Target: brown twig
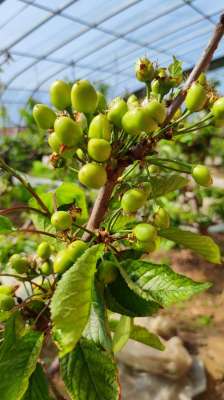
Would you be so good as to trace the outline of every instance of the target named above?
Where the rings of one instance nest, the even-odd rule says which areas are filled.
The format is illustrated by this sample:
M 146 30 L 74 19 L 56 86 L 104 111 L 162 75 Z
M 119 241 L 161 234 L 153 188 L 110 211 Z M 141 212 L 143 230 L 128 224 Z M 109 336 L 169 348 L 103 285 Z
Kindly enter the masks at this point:
M 39 234 L 45 235 L 50 237 L 57 238 L 57 236 L 55 234 L 45 231 L 38 230 L 34 229 L 30 229 L 20 228 L 20 229 L 13 231 L 10 233 L 15 233 L 22 232 L 26 233 Z
M 8 273 L 0 273 L 0 277 L 5 277 L 3 276 L 10 277 L 11 277 L 23 282 L 28 282 L 32 285 L 40 289 L 44 292 L 48 291 L 43 287 L 34 281 L 31 280 L 33 279 L 28 279 L 28 277 L 24 277 L 20 275 Z
M 39 205 L 44 212 L 49 216 L 50 216 L 50 213 L 48 209 L 36 192 L 29 182 L 28 182 L 15 170 L 11 167 L 4 161 L 2 157 L 0 157 L 0 167 L 20 181 L 22 184 L 31 194 L 36 200 Z
M 0 211 L 0 215 L 5 215 L 18 211 L 27 211 L 32 211 L 40 214 L 44 216 L 47 216 L 46 212 L 40 210 L 36 208 L 27 206 L 25 205 L 18 205 L 20 206 L 16 206 L 5 209 L 1 209 Z
M 119 160 L 116 168 L 108 174 L 108 179 L 106 184 L 99 192 L 95 202 L 86 228 L 91 231 L 98 228 L 104 217 L 114 188 L 117 182 L 118 177 L 121 175 L 126 167 L 135 160 L 141 160 L 153 149 L 157 140 L 153 141 L 153 139 L 146 140 L 140 143 L 133 149 L 129 152 L 128 157 L 124 160 Z M 173 116 L 184 100 L 186 96 L 187 90 L 195 80 L 199 77 L 200 73 L 207 69 L 211 61 L 213 55 L 224 33 L 224 14 L 222 14 L 211 39 L 201 58 L 197 64 L 196 64 L 188 78 L 183 89 L 169 107 L 166 120 L 164 126 L 170 122 Z M 83 240 L 90 240 L 90 236 L 86 231 L 83 236 Z

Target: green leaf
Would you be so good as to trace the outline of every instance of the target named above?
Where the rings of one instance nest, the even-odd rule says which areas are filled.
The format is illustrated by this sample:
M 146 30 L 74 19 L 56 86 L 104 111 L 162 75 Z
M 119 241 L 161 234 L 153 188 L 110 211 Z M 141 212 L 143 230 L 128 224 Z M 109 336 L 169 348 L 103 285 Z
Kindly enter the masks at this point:
M 193 295 L 202 291 L 210 287 L 212 285 L 206 282 L 204 283 L 195 282 L 189 278 L 176 273 L 168 266 L 164 264 L 157 264 L 140 260 L 136 261 L 128 260 L 121 263 L 119 268 L 121 273 L 129 287 L 133 291 L 144 299 L 147 300 L 153 300 L 162 306 L 167 307 L 177 302 L 189 299 Z
M 112 351 L 112 345 L 107 317 L 106 308 L 104 303 L 104 299 L 101 288 L 98 282 L 95 282 L 95 284 L 93 287 L 92 297 L 92 301 L 89 319 L 88 323 L 83 334 L 84 337 L 92 341 L 97 344 L 102 346 L 105 350 Z
M 132 327 L 132 319 L 129 317 L 124 315 L 120 317 L 120 319 L 117 324 L 116 328 L 114 332 L 113 341 L 113 349 L 114 353 L 118 352 L 119 351 L 124 347 L 128 340 L 130 336 Z
M 119 277 L 112 283 L 106 287 L 105 293 L 107 305 L 110 310 L 114 312 L 132 317 L 140 316 L 138 317 L 148 316 L 152 315 L 159 310 L 160 306 L 155 302 L 150 300 L 146 300 L 140 296 L 130 289 L 120 274 Z M 129 264 L 132 261 L 128 260 Z
M 139 325 L 132 325 L 132 328 L 130 332 L 130 339 L 131 339 L 149 346 L 161 351 L 165 349 L 165 347 L 158 336 L 153 333 L 149 332 L 146 328 Z M 110 320 L 109 325 L 110 323 L 110 330 L 115 331 L 119 322 L 120 321 L 114 320 Z
M 36 229 L 49 232 L 52 233 L 56 233 L 55 229 L 52 225 L 49 217 L 33 212 L 31 215 L 32 221 Z M 52 193 L 46 193 L 42 194 L 38 194 L 41 199 L 47 207 L 49 209 L 50 213 L 53 213 L 54 209 L 53 204 Z M 29 201 L 29 206 L 39 209 L 40 209 L 40 207 L 36 200 L 32 197 Z M 51 243 L 53 240 L 55 243 L 55 239 L 52 240 L 52 238 L 48 238 L 45 237 L 45 241 L 50 239 Z
M 52 299 L 51 306 L 51 313 L 53 324 L 53 328 L 55 339 L 62 355 L 72 351 L 79 339 L 89 319 L 92 297 L 92 293 L 94 282 L 94 275 L 96 271 L 96 264 L 98 259 L 102 254 L 102 245 L 95 245 L 87 250 L 76 262 L 71 268 L 64 273 L 61 280 L 59 281 Z
M 120 398 L 118 378 L 118 374 L 115 362 L 111 354 L 106 352 L 92 341 L 85 339 L 81 339 L 80 342 L 72 353 L 70 353 L 61 359 L 61 372 L 65 385 L 72 400 L 119 400 Z
M 159 232 L 159 235 L 176 243 L 192 250 L 203 257 L 203 258 L 212 263 L 221 264 L 221 259 L 220 250 L 217 244 L 213 240 L 212 238 L 208 236 L 202 235 L 188 231 L 181 230 L 176 228 L 171 228 L 167 229 L 164 229 Z
M 21 400 L 23 397 L 29 385 L 29 379 L 36 367 L 37 360 L 39 356 L 43 341 L 43 335 L 36 331 L 28 331 L 23 336 L 17 337 L 13 334 L 11 327 L 11 333 L 7 330 L 3 344 L 0 349 L 0 374 L 1 378 L 0 383 L 0 400 Z
M 187 185 L 188 181 L 186 178 L 180 175 L 176 174 L 172 174 L 170 175 L 154 177 L 151 177 L 150 182 L 152 186 L 152 197 L 158 197 L 166 195 L 167 193 L 172 192 L 181 188 Z
M 9 233 L 13 231 L 13 225 L 11 221 L 8 217 L 2 216 L 0 216 L 0 234 L 4 234 Z
M 75 184 L 70 182 L 64 182 L 57 188 L 55 192 L 56 194 L 57 206 L 59 207 L 62 205 L 71 204 L 75 204 L 73 205 L 81 209 L 81 214 L 77 217 L 77 221 L 78 223 L 87 221 L 88 216 L 88 212 L 85 194 L 84 190 L 82 188 Z
M 54 211 L 53 196 L 52 197 L 53 192 L 48 191 L 50 192 L 45 193 L 47 192 L 42 193 L 38 193 L 38 195 L 42 201 L 51 213 Z M 36 208 L 41 209 L 40 205 L 37 203 L 36 199 L 32 197 L 29 201 L 29 205 L 32 207 Z
M 29 386 L 22 400 L 51 400 L 50 396 L 49 398 L 49 393 L 47 380 L 42 367 L 38 362 L 35 370 L 31 376 L 29 382 Z
M 182 62 L 178 60 L 174 55 L 173 58 L 173 63 L 170 64 L 168 68 L 170 75 L 175 78 L 176 77 L 182 76 Z
M 120 215 L 117 219 L 113 226 L 112 231 L 112 233 L 116 233 L 124 229 L 129 224 L 135 221 L 136 221 L 136 217 L 132 215 Z
M 0 311 L 0 322 L 3 322 L 9 319 L 12 314 L 12 311 Z

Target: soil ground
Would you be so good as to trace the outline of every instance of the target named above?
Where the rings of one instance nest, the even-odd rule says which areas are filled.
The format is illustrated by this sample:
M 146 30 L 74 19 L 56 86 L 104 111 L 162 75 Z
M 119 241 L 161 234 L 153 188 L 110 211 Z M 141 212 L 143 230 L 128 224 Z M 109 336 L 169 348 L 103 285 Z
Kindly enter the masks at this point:
M 208 386 L 207 390 L 204 394 L 197 397 L 197 400 L 224 400 L 224 304 L 224 265 L 216 265 L 207 263 L 199 257 L 187 250 L 172 250 L 168 255 L 172 268 L 177 272 L 188 276 L 197 281 L 209 281 L 214 284 L 209 290 L 178 306 L 162 312 L 163 315 L 168 315 L 176 321 L 176 326 L 178 334 L 182 339 L 191 354 L 196 354 L 203 360 L 208 378 Z M 158 254 L 154 257 L 161 260 L 165 255 Z

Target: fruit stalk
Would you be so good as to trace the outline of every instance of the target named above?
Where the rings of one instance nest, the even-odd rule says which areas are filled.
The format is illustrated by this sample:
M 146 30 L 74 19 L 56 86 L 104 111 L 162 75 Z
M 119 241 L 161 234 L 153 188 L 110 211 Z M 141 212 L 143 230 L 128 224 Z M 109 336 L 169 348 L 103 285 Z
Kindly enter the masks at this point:
M 110 200 L 111 195 L 119 177 L 128 165 L 135 160 L 142 160 L 152 148 L 154 143 L 150 141 L 146 143 L 140 143 L 129 153 L 130 159 L 118 161 L 118 164 L 114 171 L 108 176 L 108 180 L 104 187 L 101 188 L 95 201 L 87 226 L 88 230 L 92 231 L 98 228 L 104 217 Z M 181 105 L 186 97 L 187 91 L 195 80 L 196 81 L 201 73 L 207 69 L 212 59 L 214 53 L 217 48 L 224 33 L 224 14 L 222 14 L 219 21 L 209 42 L 200 59 L 191 72 L 182 90 L 170 105 L 164 125 L 165 126 L 169 123 L 177 110 Z M 90 240 L 91 235 L 85 232 L 83 236 L 84 241 Z

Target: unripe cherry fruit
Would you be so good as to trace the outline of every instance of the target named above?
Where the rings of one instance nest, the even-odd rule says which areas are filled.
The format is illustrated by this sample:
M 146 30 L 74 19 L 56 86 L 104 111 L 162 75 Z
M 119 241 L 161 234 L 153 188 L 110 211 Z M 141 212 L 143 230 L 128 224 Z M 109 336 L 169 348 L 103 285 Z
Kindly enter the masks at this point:
M 62 116 L 58 118 L 57 118 L 55 122 L 54 127 L 56 135 L 57 138 L 60 143 L 70 147 L 75 146 L 77 146 L 81 141 L 83 134 L 81 129 L 78 123 L 73 120 L 70 117 Z
M 88 143 L 88 153 L 90 157 L 94 160 L 99 162 L 103 162 L 109 159 L 111 154 L 111 147 L 110 143 L 106 140 L 102 139 L 98 139 L 92 138 L 94 139 L 90 139 Z
M 139 81 L 144 82 L 151 81 L 153 78 L 155 73 L 153 65 L 147 58 L 143 57 L 138 59 L 135 66 L 135 71 L 136 77 Z
M 79 80 L 72 86 L 71 95 L 72 107 L 77 111 L 85 113 L 92 113 L 96 110 L 97 104 L 97 94 L 95 89 L 88 80 Z
M 55 80 L 50 87 L 50 99 L 52 104 L 59 110 L 63 110 L 70 106 L 71 104 L 71 89 L 70 85 L 66 82 L 62 80 Z
M 47 261 L 46 261 L 40 266 L 40 270 L 43 275 L 50 275 L 53 271 L 53 266 L 51 261 L 49 260 Z
M 161 207 L 157 210 L 157 211 L 154 216 L 154 223 L 157 227 L 164 228 L 169 228 L 170 224 L 170 219 L 169 215 L 165 209 Z
M 212 107 L 212 112 L 215 118 L 215 119 L 220 120 L 224 120 L 224 97 L 222 97 L 215 101 L 215 102 Z
M 72 218 L 71 214 L 66 211 L 55 211 L 51 218 L 51 223 L 56 229 L 57 230 L 65 230 L 70 228 L 72 224 Z
M 150 242 L 146 241 L 146 242 L 141 241 L 137 241 L 137 243 L 136 248 L 145 252 L 146 253 L 150 253 L 156 250 L 157 246 L 156 241 L 148 241 Z
M 206 166 L 202 165 L 199 164 L 194 167 L 192 171 L 192 176 L 197 184 L 201 185 L 202 186 L 208 187 L 212 185 L 212 177 L 209 170 Z
M 5 285 L 0 285 L 0 294 L 10 295 L 14 292 L 14 288 L 13 286 Z
M 150 174 L 154 174 L 152 175 L 157 174 L 160 172 L 160 167 L 156 165 L 150 165 L 148 168 L 149 175 Z
M 107 174 L 105 168 L 101 165 L 93 163 L 86 163 L 80 170 L 78 176 L 79 181 L 84 185 L 90 188 L 94 189 L 98 189 L 105 185 L 105 184 L 107 180 Z
M 126 103 L 122 98 L 118 97 L 114 98 L 116 99 L 113 99 L 109 106 L 109 108 L 107 116 L 109 121 L 110 121 L 116 126 L 120 128 L 122 127 L 122 119 L 125 114 L 128 110 L 128 107 Z
M 155 241 L 157 234 L 156 228 L 152 225 L 148 223 L 138 223 L 133 230 L 133 232 L 137 240 L 143 242 L 148 242 Z
M 13 269 L 20 274 L 26 273 L 28 270 L 30 265 L 28 260 L 24 255 L 20 254 L 15 254 L 11 256 L 9 260 L 9 263 L 12 269 Z
M 206 85 L 207 80 L 206 77 L 205 73 L 201 73 L 197 81 L 202 85 Z
M 51 254 L 51 248 L 48 242 L 43 242 L 41 243 L 40 243 L 37 249 L 37 255 L 44 260 L 50 259 L 49 258 Z
M 90 138 L 95 138 L 104 139 L 110 141 L 111 135 L 111 127 L 109 122 L 107 118 L 104 114 L 100 114 L 96 116 L 92 119 L 92 120 L 89 127 L 88 136 Z
M 99 266 L 98 273 L 98 277 L 99 281 L 107 285 L 108 284 L 109 284 L 116 280 L 116 279 L 118 275 L 118 271 L 116 267 L 113 262 L 109 261 L 103 261 Z
M 96 112 L 102 112 L 106 110 L 107 108 L 107 102 L 105 97 L 101 92 L 97 91 L 97 101 Z
M 56 133 L 54 132 L 53 132 L 49 135 L 48 139 L 48 143 L 50 147 L 53 152 L 59 153 L 60 149 L 60 146 L 61 144 L 58 138 Z
M 160 125 L 164 123 L 167 113 L 167 111 L 165 105 L 156 100 L 153 100 L 149 102 L 144 106 L 144 109 L 153 120 Z
M 188 110 L 192 112 L 196 112 L 202 110 L 204 107 L 206 103 L 207 99 L 207 95 L 206 90 L 200 83 L 196 82 L 194 82 L 188 91 L 185 101 L 186 106 Z
M 76 155 L 80 158 L 78 159 L 84 160 L 85 159 L 85 155 L 82 149 L 80 148 L 79 147 L 76 151 Z
M 86 251 L 88 247 L 87 243 L 80 240 L 77 240 L 72 243 L 65 249 L 61 250 L 56 256 L 53 264 L 53 268 L 55 273 L 62 273 L 74 264 L 77 259 Z
M 127 105 L 129 110 L 134 108 L 139 107 L 139 104 L 137 96 L 133 94 L 134 95 L 129 96 L 127 100 Z
M 33 109 L 33 115 L 34 119 L 38 126 L 42 129 L 49 129 L 53 128 L 55 120 L 56 120 L 56 115 L 53 110 L 48 107 L 47 105 L 43 104 L 36 104 Z
M 148 114 L 143 108 L 137 107 L 139 108 L 134 108 L 130 110 L 123 116 L 122 121 L 122 125 L 124 130 L 128 133 L 132 135 L 138 135 L 142 132 L 148 132 L 146 133 L 152 132 L 157 128 L 157 124 Z
M 131 213 L 135 212 L 144 205 L 145 201 L 146 201 L 147 197 L 144 191 L 140 189 L 131 189 L 124 193 L 123 197 L 122 195 L 121 206 L 125 212 L 129 212 Z
M 1 294 L 0 295 L 0 310 L 3 311 L 9 311 L 14 307 L 15 303 L 13 297 L 9 295 Z

